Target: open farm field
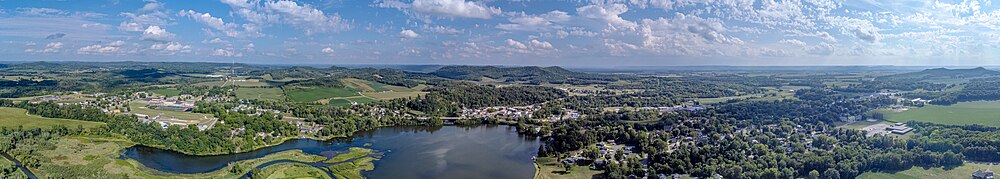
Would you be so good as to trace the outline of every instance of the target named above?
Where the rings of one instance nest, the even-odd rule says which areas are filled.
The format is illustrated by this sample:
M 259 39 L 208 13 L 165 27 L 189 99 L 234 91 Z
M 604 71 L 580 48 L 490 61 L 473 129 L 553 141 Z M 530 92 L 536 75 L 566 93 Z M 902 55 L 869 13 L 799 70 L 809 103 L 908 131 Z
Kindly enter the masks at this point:
M 98 122 L 84 121 L 67 119 L 49 118 L 32 115 L 28 115 L 26 109 L 12 108 L 0 107 L 0 126 L 4 127 L 15 128 L 18 126 L 22 126 L 26 128 L 50 128 L 57 125 L 62 125 L 68 127 L 73 127 L 82 126 L 85 128 L 93 128 L 104 124 L 105 123 Z
M 886 110 L 879 110 L 879 112 L 884 114 L 886 120 L 898 122 L 916 121 L 955 125 L 964 125 L 979 124 L 989 126 L 1000 126 L 1000 101 L 976 101 L 974 102 L 962 102 L 952 105 L 945 106 L 939 105 L 929 105 L 918 108 L 912 108 L 901 112 L 897 112 Z

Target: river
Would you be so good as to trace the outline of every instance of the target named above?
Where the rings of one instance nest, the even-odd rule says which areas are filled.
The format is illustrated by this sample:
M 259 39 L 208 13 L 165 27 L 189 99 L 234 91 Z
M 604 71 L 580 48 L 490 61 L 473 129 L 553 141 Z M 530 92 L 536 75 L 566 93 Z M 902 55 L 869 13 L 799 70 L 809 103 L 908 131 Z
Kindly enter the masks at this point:
M 532 157 L 536 155 L 541 142 L 537 138 L 518 135 L 512 126 L 478 126 L 472 127 L 444 126 L 442 127 L 386 127 L 371 131 L 357 132 L 354 137 L 324 141 L 305 139 L 289 140 L 281 144 L 244 153 L 209 156 L 195 156 L 143 146 L 136 146 L 125 149 L 123 157 L 133 159 L 151 168 L 170 173 L 204 173 L 222 168 L 231 162 L 261 157 L 277 152 L 298 149 L 310 154 L 329 156 L 336 151 L 342 151 L 352 147 L 370 148 L 384 153 L 382 159 L 374 162 L 375 170 L 362 174 L 370 178 L 532 178 L 535 170 L 532 163 Z

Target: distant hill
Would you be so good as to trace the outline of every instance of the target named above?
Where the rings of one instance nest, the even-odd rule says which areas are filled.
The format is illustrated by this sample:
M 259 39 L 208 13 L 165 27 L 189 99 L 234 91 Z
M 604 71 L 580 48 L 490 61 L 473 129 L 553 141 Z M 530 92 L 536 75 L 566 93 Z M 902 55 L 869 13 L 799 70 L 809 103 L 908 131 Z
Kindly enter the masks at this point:
M 884 81 L 905 80 L 924 80 L 945 79 L 970 78 L 996 76 L 1000 75 L 1000 72 L 986 69 L 982 67 L 967 69 L 958 69 L 936 68 L 923 70 L 918 72 L 914 72 L 891 75 L 884 76 L 876 78 L 876 80 Z
M 538 84 L 548 83 L 557 84 L 604 84 L 624 79 L 629 79 L 636 78 L 635 76 L 623 75 L 597 74 L 571 71 L 557 66 L 547 67 L 528 66 L 524 67 L 506 67 L 484 66 L 446 66 L 429 74 L 436 76 L 450 79 L 480 81 L 492 79 L 498 81 L 521 83 Z
M 161 78 L 176 75 L 175 73 L 166 72 L 156 69 L 143 69 L 141 70 L 126 70 L 117 72 L 117 74 L 122 75 L 129 79 L 147 82 L 155 81 Z
M 509 78 L 525 78 L 545 76 L 548 77 L 559 77 L 563 78 L 574 75 L 583 74 L 566 70 L 560 67 L 539 67 L 535 66 L 519 67 L 506 67 L 484 66 L 445 66 L 431 73 L 433 75 L 451 79 L 472 80 L 478 80 L 484 77 L 496 79 Z
M 390 68 L 355 68 L 333 67 L 325 68 L 303 67 L 291 67 L 274 71 L 270 73 L 274 79 L 297 78 L 330 78 L 334 79 L 349 78 L 355 78 L 387 84 L 400 86 L 413 87 L 418 84 L 427 84 L 431 85 L 443 82 L 448 79 L 478 81 L 493 81 L 536 84 L 550 83 L 555 84 L 604 84 L 620 80 L 638 78 L 631 75 L 614 75 L 578 72 L 567 70 L 560 67 L 539 67 L 535 66 L 519 67 L 473 66 L 444 66 L 429 73 L 422 73 Z M 299 81 L 303 84 L 310 84 L 305 81 Z
M 369 65 L 365 65 L 341 65 L 344 67 L 356 69 L 361 68 L 365 68 L 386 69 L 384 68 L 401 70 L 410 72 L 429 73 L 438 70 L 445 65 L 381 65 L 375 64 Z

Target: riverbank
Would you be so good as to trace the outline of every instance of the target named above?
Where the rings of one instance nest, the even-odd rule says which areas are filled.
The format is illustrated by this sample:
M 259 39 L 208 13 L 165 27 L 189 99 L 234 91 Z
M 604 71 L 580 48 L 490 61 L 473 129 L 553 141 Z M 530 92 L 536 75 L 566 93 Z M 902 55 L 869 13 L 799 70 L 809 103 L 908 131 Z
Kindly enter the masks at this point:
M 15 158 L 6 153 L 0 152 L 0 155 L 2 155 L 2 158 L 0 158 L 0 165 L 9 166 L 14 166 L 18 170 L 10 173 L 5 173 L 2 175 L 0 175 L 0 178 L 20 178 L 37 179 L 37 177 L 26 167 L 22 165 L 22 163 Z
M 165 146 L 157 145 L 153 145 L 137 144 L 139 145 L 178 152 L 186 155 L 199 156 L 204 156 L 223 155 L 243 153 L 254 151 L 264 148 L 276 146 L 286 142 L 289 140 L 306 139 L 311 139 L 321 141 L 327 141 L 339 138 L 349 138 L 360 132 L 365 130 L 355 130 L 355 131 L 345 134 L 326 136 L 319 136 L 303 135 L 282 137 L 276 141 L 262 145 L 252 147 L 250 150 L 242 150 L 235 152 L 205 152 L 199 153 L 169 149 Z M 375 127 L 375 129 L 387 127 L 434 127 L 453 126 L 464 127 L 487 126 L 495 125 L 498 126 L 507 126 L 516 127 L 518 122 L 506 121 L 498 121 L 494 123 L 460 124 L 449 124 L 438 126 L 414 125 L 388 125 Z
M 234 162 L 220 169 L 205 173 L 191 174 L 183 174 L 167 173 L 150 168 L 135 160 L 120 158 L 120 151 L 135 144 L 127 141 L 101 138 L 92 138 L 85 136 L 72 136 L 58 139 L 53 143 L 57 146 L 53 149 L 39 152 L 42 157 L 47 158 L 39 167 L 31 169 L 41 178 L 239 178 L 259 165 L 273 161 L 284 160 L 304 162 L 318 162 L 328 159 L 322 156 L 307 154 L 299 150 L 282 151 L 262 157 Z
M 235 152 L 209 152 L 197 153 L 186 151 L 173 150 L 161 145 L 151 145 L 137 144 L 140 145 L 155 148 L 172 151 L 180 153 L 187 155 L 198 156 L 204 156 L 223 155 L 243 153 L 249 152 L 260 149 L 270 147 L 276 146 L 286 142 L 289 140 L 306 139 L 311 139 L 315 140 L 324 141 L 331 140 L 337 138 L 345 138 L 350 136 L 344 135 L 337 135 L 333 136 L 318 137 L 314 136 L 295 136 L 283 137 L 274 142 L 269 143 L 252 147 L 250 150 L 242 150 Z
M 327 167 L 333 174 L 337 178 L 347 178 L 351 179 L 356 178 L 364 178 L 361 174 L 362 172 L 374 170 L 375 167 L 373 162 L 382 158 L 381 156 L 373 150 L 369 149 L 353 147 L 346 153 L 338 155 L 323 162 L 332 165 Z
M 168 150 L 143 146 L 135 146 L 120 151 L 114 161 L 128 164 L 113 167 L 125 168 L 157 178 L 211 177 L 216 178 L 233 176 L 218 171 L 241 171 L 246 168 L 255 168 L 254 175 L 261 176 L 296 176 L 295 171 L 314 173 L 321 171 L 340 178 L 356 178 L 366 176 L 376 178 L 395 178 L 409 176 L 426 176 L 474 178 L 486 173 L 490 173 L 509 178 L 531 178 L 536 170 L 532 167 L 531 158 L 537 154 L 540 141 L 517 134 L 514 127 L 499 125 L 484 125 L 482 126 L 434 126 L 387 127 L 375 130 L 359 132 L 350 137 L 328 141 L 322 141 L 309 139 L 291 140 L 277 146 L 244 153 L 212 156 L 192 156 Z M 245 160 L 261 158 L 293 150 L 307 154 L 331 157 L 327 162 L 292 162 L 269 160 L 263 163 L 254 163 L 239 167 L 233 167 L 232 163 L 239 163 Z M 108 175 L 137 178 L 144 175 Z M 309 169 L 302 165 L 288 164 L 299 163 L 320 169 Z M 393 156 L 382 159 L 382 151 Z M 195 173 L 193 174 L 172 174 L 174 173 Z M 379 149 L 377 153 L 370 149 Z M 375 169 L 376 162 L 379 169 Z
M 259 170 L 261 171 L 257 174 L 261 176 L 260 178 L 304 178 L 327 179 L 332 179 L 332 177 L 323 170 L 306 164 L 298 163 L 280 163 L 274 165 L 268 166 Z
M 347 138 L 351 137 L 358 132 L 364 131 L 362 130 L 356 130 L 349 133 L 351 135 L 345 134 L 326 136 L 317 136 L 305 135 L 291 136 L 281 137 L 276 141 L 269 143 L 252 147 L 250 150 L 241 150 L 234 152 L 201 152 L 201 153 L 168 149 L 167 147 L 159 145 L 151 145 L 139 144 L 144 146 L 173 151 L 187 155 L 198 156 L 202 156 L 223 155 L 243 153 L 249 152 L 257 150 L 264 148 L 276 146 L 286 142 L 289 140 L 306 139 L 310 139 L 322 141 L 327 141 L 338 138 Z M 405 127 L 405 125 L 399 126 L 388 125 L 384 126 L 379 126 L 375 129 L 386 127 Z

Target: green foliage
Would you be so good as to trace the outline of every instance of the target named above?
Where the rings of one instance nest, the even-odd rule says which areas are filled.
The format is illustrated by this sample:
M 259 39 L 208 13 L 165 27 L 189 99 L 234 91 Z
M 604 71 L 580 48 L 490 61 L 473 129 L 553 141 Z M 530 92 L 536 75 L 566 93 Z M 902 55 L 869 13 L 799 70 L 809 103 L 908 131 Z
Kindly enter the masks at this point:
M 235 92 L 236 97 L 240 99 L 263 100 L 284 101 L 285 99 L 284 95 L 281 89 L 277 88 L 257 88 L 239 87 Z
M 41 117 L 32 115 L 28 115 L 26 110 L 16 108 L 0 107 L 0 120 L 0 126 L 11 128 L 13 128 L 21 126 L 25 128 L 51 128 L 57 126 L 65 126 L 90 128 L 102 125 L 100 122 L 95 122 L 75 120 L 66 119 L 50 118 Z
M 292 100 L 298 102 L 311 102 L 323 99 L 339 97 L 343 97 L 358 96 L 357 90 L 350 88 L 319 87 L 321 88 L 296 89 L 290 90 L 285 91 L 286 95 Z
M 943 152 L 947 155 L 963 155 L 968 159 L 973 161 L 1000 162 L 1000 128 L 994 127 L 988 127 L 979 125 L 963 126 L 944 125 L 918 122 L 909 122 L 914 128 L 918 136 L 908 141 L 912 145 L 932 151 Z M 955 163 L 961 163 L 961 160 L 957 160 L 946 158 L 951 160 L 942 162 Z
M 508 67 L 508 68 L 488 66 L 447 66 L 430 73 L 430 74 L 445 78 L 463 80 L 478 80 L 484 77 L 495 79 L 501 79 L 507 82 L 522 82 L 530 84 L 542 84 L 546 83 L 557 84 L 604 84 L 616 81 L 620 79 L 634 79 L 634 77 L 621 75 L 611 75 L 593 74 L 569 71 L 560 67 L 537 67 L 533 66 L 527 67 Z
M 966 79 L 970 78 L 994 76 L 1000 75 L 1000 72 L 990 70 L 980 67 L 976 68 L 968 69 L 951 69 L 941 68 L 927 69 L 923 71 L 882 76 L 875 79 L 879 81 L 915 81 L 922 80 L 945 79 Z
M 459 108 L 480 108 L 494 106 L 519 106 L 536 104 L 564 97 L 567 95 L 564 91 L 548 87 L 534 86 L 520 86 L 496 87 L 485 85 L 479 85 L 471 83 L 447 83 L 437 87 L 429 89 L 430 93 L 421 97 L 405 100 L 395 100 L 405 103 L 407 107 L 424 112 L 428 114 L 444 116 L 456 116 Z

